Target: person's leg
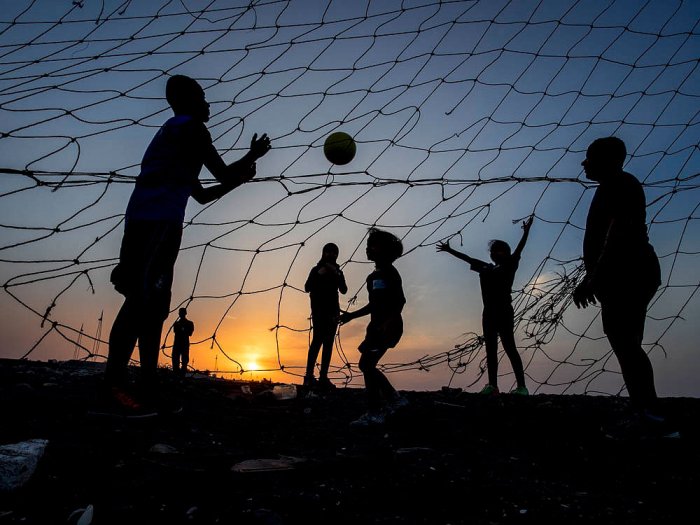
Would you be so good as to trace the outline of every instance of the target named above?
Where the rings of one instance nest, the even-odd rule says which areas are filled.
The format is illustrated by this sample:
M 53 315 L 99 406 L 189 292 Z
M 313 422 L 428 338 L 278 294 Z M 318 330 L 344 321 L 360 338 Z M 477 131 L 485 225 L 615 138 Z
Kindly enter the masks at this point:
M 323 380 L 327 380 L 331 361 L 336 331 L 336 323 L 332 320 L 330 320 L 324 327 L 323 332 L 323 350 L 321 359 L 320 374 L 320 378 Z
M 498 387 L 498 362 L 497 347 L 498 335 L 497 328 L 494 322 L 493 314 L 484 312 L 482 319 L 483 334 L 486 354 L 488 381 L 490 385 L 496 388 Z
M 127 383 L 128 367 L 138 336 L 139 318 L 141 314 L 138 298 L 126 298 L 112 326 L 109 337 L 109 344 L 108 355 L 105 373 L 105 381 L 108 386 L 122 387 Z
M 181 353 L 181 373 L 183 376 L 186 374 L 188 366 L 189 360 L 189 344 L 185 346 L 184 346 Z
M 305 383 L 309 383 L 313 380 L 315 367 L 319 352 L 323 342 L 323 336 L 321 332 L 321 324 L 314 320 L 313 327 L 313 331 L 312 340 L 310 344 L 307 357 L 307 361 L 305 379 Z
M 514 336 L 514 317 L 512 308 L 507 311 L 504 311 L 502 316 L 498 319 L 499 328 L 498 332 L 500 336 L 501 342 L 505 352 L 511 364 L 516 380 L 517 387 L 526 387 L 525 382 L 525 378 L 522 360 L 518 352 Z
M 647 303 L 645 298 L 627 297 L 612 297 L 601 303 L 603 326 L 612 348 L 618 360 L 623 377 L 629 393 L 630 401 L 638 408 L 644 410 L 654 410 L 657 398 L 654 382 L 653 368 L 648 356 L 642 346 Z
M 172 350 L 172 357 L 171 355 L 172 363 L 172 368 L 174 373 L 179 374 L 181 353 L 179 345 L 173 345 Z
M 386 347 L 385 349 L 370 349 L 363 351 L 359 363 L 359 367 L 364 376 L 366 390 L 368 397 L 368 404 L 370 411 L 378 411 L 382 406 L 382 397 L 395 392 L 395 390 L 386 377 L 377 367 L 379 361 L 387 351 Z
M 158 359 L 160 350 L 160 346 L 163 323 L 164 321 L 160 315 L 151 314 L 144 316 L 140 326 L 138 343 L 139 349 L 140 363 L 142 386 L 147 390 L 152 390 L 156 389 Z

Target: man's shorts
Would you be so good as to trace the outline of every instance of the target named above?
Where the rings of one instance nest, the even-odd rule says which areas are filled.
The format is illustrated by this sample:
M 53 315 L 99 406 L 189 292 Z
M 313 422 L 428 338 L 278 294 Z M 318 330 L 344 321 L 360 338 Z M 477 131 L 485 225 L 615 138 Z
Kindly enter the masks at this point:
M 641 340 L 643 334 L 647 308 L 661 283 L 661 274 L 658 259 L 650 245 L 649 251 L 642 256 L 630 259 L 625 270 L 621 269 L 600 282 L 595 292 L 596 297 L 601 303 L 601 314 L 604 332 L 609 336 L 633 334 Z
M 116 290 L 127 298 L 139 301 L 143 307 L 165 319 L 169 311 L 174 266 L 178 255 L 182 233 L 181 225 L 168 221 L 129 221 L 126 225 L 120 251 L 120 261 L 111 273 L 111 280 Z

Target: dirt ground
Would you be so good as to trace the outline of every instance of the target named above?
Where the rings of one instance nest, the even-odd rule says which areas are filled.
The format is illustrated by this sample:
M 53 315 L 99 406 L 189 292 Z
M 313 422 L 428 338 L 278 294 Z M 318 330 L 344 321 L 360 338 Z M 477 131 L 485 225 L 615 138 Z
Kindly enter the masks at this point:
M 416 524 L 538 524 L 549 523 L 672 524 L 695 523 L 700 474 L 700 399 L 664 398 L 662 407 L 682 432 L 681 439 L 610 440 L 600 429 L 626 412 L 627 400 L 613 397 L 536 395 L 525 398 L 506 395 L 490 398 L 458 391 L 404 392 L 411 403 L 382 427 L 356 430 L 348 424 L 364 411 L 365 399 L 362 389 L 341 389 L 322 397 L 280 400 L 271 393 L 272 384 L 227 381 L 204 377 L 187 379 L 180 383 L 163 370 L 164 387 L 182 397 L 183 413 L 138 421 L 90 415 L 102 368 L 92 363 L 0 360 L 0 445 L 41 437 L 49 442 L 35 474 L 22 489 L 0 495 L 0 524 L 76 524 L 81 510 L 93 505 L 93 524 L 342 524 L 383 523 Z

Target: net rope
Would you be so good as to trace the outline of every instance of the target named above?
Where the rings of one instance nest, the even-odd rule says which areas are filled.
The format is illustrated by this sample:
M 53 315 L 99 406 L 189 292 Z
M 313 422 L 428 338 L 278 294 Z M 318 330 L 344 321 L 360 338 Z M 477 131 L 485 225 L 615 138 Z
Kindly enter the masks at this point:
M 309 312 L 297 312 L 305 278 L 325 242 L 336 241 L 351 289 L 346 306 L 356 308 L 365 300 L 364 277 L 372 269 L 362 255 L 369 226 L 396 232 L 407 249 L 397 264 L 407 284 L 414 279 L 403 267 L 411 261 L 446 258 L 434 253 L 436 243 L 448 240 L 472 254 L 472 240 L 516 234 L 519 222 L 534 214 L 533 239 L 526 248 L 514 291 L 516 338 L 534 391 L 599 392 L 601 377 L 619 374 L 595 309 L 584 313 L 572 308 L 571 293 L 583 274 L 580 257 L 583 222 L 593 188 L 579 166 L 589 142 L 601 136 L 618 135 L 626 141 L 629 152 L 626 169 L 641 179 L 647 196 L 649 231 L 662 263 L 663 284 L 650 307 L 645 349 L 666 353 L 666 343 L 697 308 L 699 262 L 700 88 L 700 7 L 687 1 L 616 2 L 550 1 L 386 1 L 282 0 L 227 2 L 42 1 L 5 3 L 0 28 L 0 209 L 0 250 L 4 301 L 28 314 L 35 339 L 21 357 L 28 358 L 56 336 L 85 359 L 103 356 L 101 335 L 91 336 L 72 312 L 86 295 L 114 294 L 107 276 L 116 263 L 125 207 L 147 142 L 170 114 L 163 92 L 168 76 L 184 72 L 202 83 L 213 111 L 208 127 L 218 150 L 228 163 L 244 154 L 253 132 L 268 132 L 274 151 L 258 162 L 259 176 L 221 201 L 187 210 L 181 256 L 192 270 L 177 272 L 172 309 L 207 310 L 216 320 L 210 333 L 193 341 L 194 349 L 207 347 L 231 363 L 220 372 L 234 377 L 247 367 L 220 336 L 255 297 L 274 298 L 275 367 L 259 369 L 303 376 L 303 364 L 290 364 L 286 344 L 310 338 Z M 390 372 L 447 370 L 447 386 L 472 387 L 486 371 L 482 336 L 477 330 L 459 335 L 462 342 L 401 362 L 402 352 L 390 353 L 381 369 Z M 332 166 L 322 158 L 323 139 L 336 129 L 349 132 L 356 140 L 359 155 L 347 166 Z M 340 327 L 331 377 L 350 385 L 358 379 L 356 352 L 344 346 L 346 327 Z M 164 335 L 163 351 L 168 354 L 172 333 Z M 407 325 L 406 338 L 423 326 Z M 212 280 L 213 268 L 227 275 Z

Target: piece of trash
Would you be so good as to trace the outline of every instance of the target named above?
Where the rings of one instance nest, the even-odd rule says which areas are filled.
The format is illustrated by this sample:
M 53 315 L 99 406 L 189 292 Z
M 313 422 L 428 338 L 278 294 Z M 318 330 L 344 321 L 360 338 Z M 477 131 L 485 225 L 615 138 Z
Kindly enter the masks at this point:
M 429 454 L 434 452 L 434 449 L 426 447 L 405 447 L 401 448 L 398 448 L 395 452 L 396 455 L 403 455 L 424 454 Z
M 280 471 L 283 470 L 292 470 L 296 465 L 305 461 L 303 458 L 289 457 L 281 457 L 277 459 L 271 458 L 255 459 L 245 460 L 234 465 L 231 470 L 242 473 L 253 472 Z
M 39 461 L 43 454 L 48 443 L 48 440 L 42 439 L 34 439 L 23 442 L 0 446 L 0 491 L 12 491 L 24 485 L 31 477 L 36 469 Z
M 166 444 L 160 444 L 160 443 L 152 446 L 149 450 L 150 453 L 163 454 L 179 454 L 179 452 L 176 448 Z
M 464 405 L 439 401 L 434 401 L 434 405 L 438 405 L 450 407 L 459 408 L 463 409 L 466 408 Z
M 253 514 L 257 523 L 264 525 L 285 525 L 285 522 L 280 515 L 271 510 L 267 509 L 256 509 Z
M 296 385 L 290 384 L 286 384 L 282 385 L 275 385 L 272 390 L 272 392 L 276 399 L 281 400 L 295 399 L 297 395 Z
M 94 510 L 93 505 L 89 505 L 84 511 L 78 520 L 76 525 L 92 525 Z
M 80 518 L 85 513 L 87 509 L 81 507 L 71 512 L 69 516 L 68 515 L 67 523 L 72 524 L 76 524 L 77 522 Z

